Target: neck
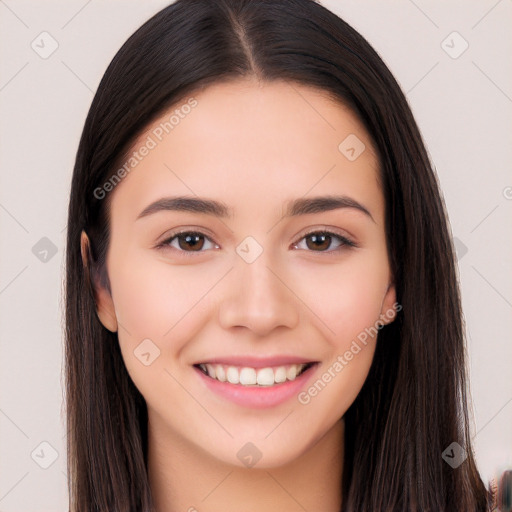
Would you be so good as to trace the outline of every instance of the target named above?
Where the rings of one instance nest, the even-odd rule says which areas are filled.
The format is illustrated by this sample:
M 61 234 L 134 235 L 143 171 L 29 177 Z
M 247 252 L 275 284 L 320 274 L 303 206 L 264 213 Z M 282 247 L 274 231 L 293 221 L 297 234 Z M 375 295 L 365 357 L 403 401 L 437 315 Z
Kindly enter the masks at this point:
M 148 425 L 148 476 L 156 512 L 240 512 L 259 512 L 263 510 L 270 512 L 317 510 L 325 512 L 339 512 L 341 508 L 341 485 L 344 438 L 344 423 L 341 419 L 323 437 L 292 461 L 284 465 L 269 468 L 259 467 L 245 468 L 228 464 L 213 457 L 199 447 L 165 429 L 150 414 Z

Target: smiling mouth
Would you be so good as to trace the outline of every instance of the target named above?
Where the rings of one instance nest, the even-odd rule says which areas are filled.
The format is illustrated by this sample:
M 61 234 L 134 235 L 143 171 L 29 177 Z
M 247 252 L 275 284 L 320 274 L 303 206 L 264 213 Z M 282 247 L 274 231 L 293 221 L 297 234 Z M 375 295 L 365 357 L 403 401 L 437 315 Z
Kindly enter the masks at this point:
M 236 385 L 247 386 L 265 387 L 277 385 L 294 380 L 314 366 L 319 362 L 309 362 L 311 363 L 293 364 L 261 368 L 254 368 L 247 366 L 241 366 L 241 367 L 229 365 L 204 363 L 192 365 L 211 379 Z

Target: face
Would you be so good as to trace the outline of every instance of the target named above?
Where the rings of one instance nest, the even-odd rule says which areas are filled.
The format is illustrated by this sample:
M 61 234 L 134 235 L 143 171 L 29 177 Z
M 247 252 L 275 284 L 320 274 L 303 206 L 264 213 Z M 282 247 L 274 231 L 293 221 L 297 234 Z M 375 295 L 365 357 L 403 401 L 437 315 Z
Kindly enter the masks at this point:
M 378 159 L 365 128 L 346 107 L 330 99 L 319 90 L 285 82 L 259 84 L 248 80 L 212 85 L 180 104 L 153 123 L 132 148 L 138 155 L 112 191 L 110 243 L 106 260 L 111 292 L 98 288 L 99 318 L 107 329 L 117 331 L 122 355 L 130 376 L 147 402 L 150 425 L 161 438 L 173 439 L 229 464 L 244 466 L 239 450 L 251 441 L 263 455 L 259 467 L 272 467 L 295 460 L 335 427 L 359 392 L 367 376 L 374 353 L 378 327 L 394 319 L 395 290 L 388 260 L 384 224 L 385 200 L 378 184 Z M 179 196 L 218 202 L 219 211 L 184 202 L 153 202 Z M 310 201 L 324 196 L 342 198 L 342 202 Z

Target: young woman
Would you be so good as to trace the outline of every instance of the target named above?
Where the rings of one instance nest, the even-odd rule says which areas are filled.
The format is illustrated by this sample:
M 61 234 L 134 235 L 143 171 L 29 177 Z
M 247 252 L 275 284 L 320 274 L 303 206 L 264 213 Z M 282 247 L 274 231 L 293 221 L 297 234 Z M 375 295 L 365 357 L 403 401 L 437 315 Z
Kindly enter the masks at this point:
M 66 358 L 70 511 L 300 511 L 488 511 L 492 497 L 478 474 L 469 437 L 462 316 L 453 249 L 441 194 L 417 126 L 396 80 L 366 40 L 345 22 L 313 0 L 178 0 L 155 15 L 131 36 L 111 62 L 97 90 L 83 130 L 73 173 L 68 224 L 66 284 Z

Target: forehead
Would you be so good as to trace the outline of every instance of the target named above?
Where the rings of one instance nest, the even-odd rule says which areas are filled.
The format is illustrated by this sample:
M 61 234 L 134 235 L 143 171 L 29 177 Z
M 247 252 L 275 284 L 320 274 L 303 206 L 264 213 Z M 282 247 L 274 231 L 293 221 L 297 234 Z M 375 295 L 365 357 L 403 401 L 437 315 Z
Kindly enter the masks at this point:
M 147 203 L 166 195 L 196 195 L 221 198 L 236 211 L 246 204 L 252 207 L 275 200 L 277 204 L 308 194 L 346 193 L 373 205 L 375 211 L 383 211 L 383 201 L 378 184 L 378 158 L 365 128 L 349 108 L 333 100 L 324 91 L 290 82 L 279 81 L 262 83 L 251 80 L 239 80 L 211 85 L 183 99 L 148 126 L 133 145 L 124 166 L 123 178 L 113 191 L 111 210 L 116 211 L 116 204 L 131 205 L 134 220 Z

